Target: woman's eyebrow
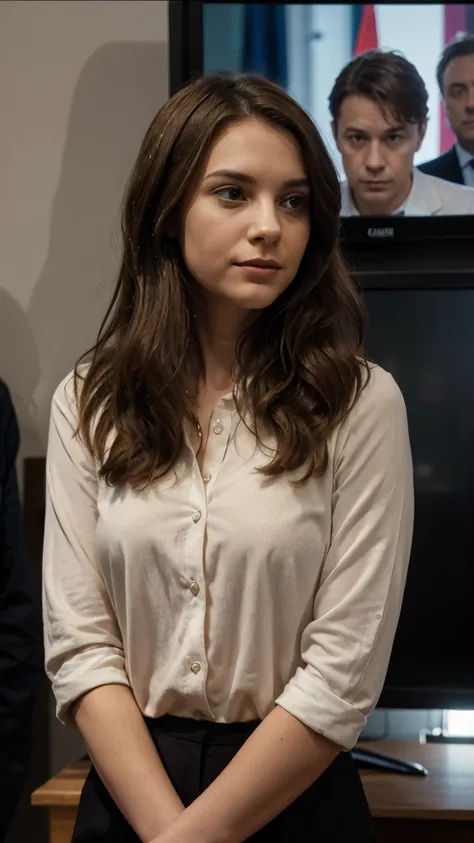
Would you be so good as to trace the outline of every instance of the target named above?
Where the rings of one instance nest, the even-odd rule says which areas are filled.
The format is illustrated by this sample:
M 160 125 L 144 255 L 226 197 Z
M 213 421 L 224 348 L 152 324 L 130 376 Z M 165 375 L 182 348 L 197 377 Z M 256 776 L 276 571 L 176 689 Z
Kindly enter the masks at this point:
M 242 172 L 224 169 L 220 169 L 212 172 L 205 177 L 205 181 L 214 178 L 225 178 L 251 184 L 255 184 L 256 180 L 251 176 Z M 281 183 L 284 188 L 310 187 L 308 177 L 302 177 L 300 178 L 287 180 Z

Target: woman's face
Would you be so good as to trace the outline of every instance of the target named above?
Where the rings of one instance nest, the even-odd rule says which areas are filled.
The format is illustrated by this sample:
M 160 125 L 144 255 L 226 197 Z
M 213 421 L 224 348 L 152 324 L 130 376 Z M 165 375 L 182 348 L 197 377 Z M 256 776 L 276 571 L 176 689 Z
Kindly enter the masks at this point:
M 188 270 L 204 291 L 206 300 L 243 310 L 256 310 L 268 307 L 294 280 L 310 235 L 309 184 L 300 148 L 291 134 L 276 129 L 261 121 L 250 118 L 230 126 L 217 140 L 211 150 L 195 193 L 185 213 L 181 235 L 181 247 Z

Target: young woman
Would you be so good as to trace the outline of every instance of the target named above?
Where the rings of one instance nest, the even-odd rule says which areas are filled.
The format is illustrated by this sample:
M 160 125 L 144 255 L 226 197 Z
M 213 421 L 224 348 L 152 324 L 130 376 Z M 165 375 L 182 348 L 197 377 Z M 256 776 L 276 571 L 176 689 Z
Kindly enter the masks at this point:
M 372 840 L 368 807 L 350 752 L 381 691 L 401 604 L 411 540 L 413 510 L 412 471 L 404 401 L 391 375 L 363 359 L 361 306 L 342 262 L 338 244 L 340 189 L 335 169 L 313 122 L 285 92 L 264 79 L 217 75 L 195 80 L 165 103 L 147 131 L 128 187 L 123 216 L 123 259 L 116 291 L 92 354 L 56 390 L 52 405 L 47 475 L 48 493 L 44 558 L 44 605 L 47 671 L 52 680 L 60 721 L 78 724 L 93 763 L 79 806 L 73 843 L 239 843 L 250 838 L 266 843 L 354 843 Z

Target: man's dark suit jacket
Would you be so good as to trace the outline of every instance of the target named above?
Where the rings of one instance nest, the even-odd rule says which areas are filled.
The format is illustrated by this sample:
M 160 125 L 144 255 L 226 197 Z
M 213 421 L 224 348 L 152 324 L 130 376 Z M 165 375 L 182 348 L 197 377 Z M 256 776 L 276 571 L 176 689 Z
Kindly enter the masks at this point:
M 422 164 L 417 167 L 423 173 L 443 179 L 458 184 L 464 184 L 464 181 L 461 168 L 455 146 L 453 146 L 450 150 L 436 158 L 428 162 Z
M 24 785 L 31 743 L 32 711 L 41 670 L 42 654 L 39 612 L 33 598 L 30 572 L 27 557 L 15 463 L 19 446 L 19 434 L 17 420 L 9 392 L 5 384 L 0 379 L 0 842 L 4 838 Z

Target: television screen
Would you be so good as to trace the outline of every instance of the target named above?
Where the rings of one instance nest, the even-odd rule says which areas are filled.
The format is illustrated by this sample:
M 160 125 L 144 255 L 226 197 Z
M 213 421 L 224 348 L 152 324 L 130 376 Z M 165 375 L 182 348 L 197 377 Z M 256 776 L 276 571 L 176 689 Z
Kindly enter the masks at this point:
M 407 707 L 474 708 L 474 637 L 472 599 L 474 592 L 474 374 L 474 356 L 472 352 L 472 327 L 474 323 L 474 290 L 439 290 L 366 290 L 363 295 L 368 310 L 367 355 L 392 373 L 399 385 L 406 401 L 414 466 L 415 488 L 415 521 L 413 547 L 403 607 L 381 703 L 389 706 L 406 705 L 408 692 L 413 698 Z
M 474 213 L 474 4 L 421 4 L 203 3 L 203 72 L 223 70 L 260 73 L 284 86 L 312 117 L 323 136 L 338 171 L 342 186 L 342 217 L 419 217 L 468 216 Z

